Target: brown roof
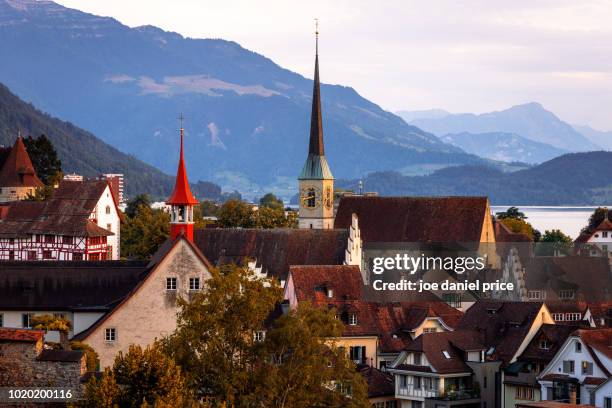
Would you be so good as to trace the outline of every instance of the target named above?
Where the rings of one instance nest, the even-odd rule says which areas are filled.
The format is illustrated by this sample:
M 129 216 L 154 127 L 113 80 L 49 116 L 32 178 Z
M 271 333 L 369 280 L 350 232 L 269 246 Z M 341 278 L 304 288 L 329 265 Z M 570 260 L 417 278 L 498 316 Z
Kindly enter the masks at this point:
M 257 266 L 261 266 L 264 273 L 282 280 L 286 279 L 290 265 L 343 265 L 349 235 L 348 230 L 272 229 L 249 229 L 219 228 L 217 229 L 199 229 L 194 231 L 194 242 L 201 252 L 216 266 L 234 262 L 240 264 L 247 259 L 256 260 Z
M 46 350 L 43 350 L 37 359 L 40 361 L 63 362 L 80 362 L 83 357 L 84 352 L 79 350 L 59 350 L 50 349 Z
M 571 333 L 577 329 L 578 325 L 543 324 L 532 340 L 523 352 L 518 358 L 518 360 L 527 362 L 536 361 L 547 363 L 551 361 L 559 349 L 564 343 Z M 546 341 L 548 346 L 547 350 L 540 347 L 542 341 Z
M 593 406 L 589 405 L 574 404 L 570 403 L 565 403 L 554 401 L 539 401 L 537 402 L 518 402 L 516 405 L 517 408 L 568 408 L 585 407 L 583 408 L 589 407 L 594 408 Z
M 368 398 L 394 396 L 395 393 L 393 376 L 389 374 L 368 365 L 358 365 L 357 368 L 358 372 L 362 375 L 368 386 Z
M 10 328 L 0 327 L 0 341 L 23 342 L 36 342 L 44 338 L 44 331 L 39 330 L 25 329 Z
M 598 231 L 612 231 L 612 223 L 609 219 L 605 218 L 600 224 L 591 231 L 587 231 L 581 232 L 579 236 L 575 240 L 576 243 L 584 243 L 588 242 L 591 237 Z
M 612 360 L 612 328 L 601 328 L 599 329 L 580 329 L 575 331 L 572 335 L 579 336 L 586 345 L 598 351 Z
M 595 377 L 585 377 L 583 381 L 583 384 L 594 385 L 599 385 L 607 381 L 607 378 Z
M 478 332 L 470 330 L 459 330 L 448 332 L 425 333 L 415 338 L 406 348 L 407 351 L 420 352 L 426 354 L 427 360 L 437 373 L 447 374 L 465 372 L 471 372 L 470 368 L 464 361 L 463 352 L 470 350 L 483 350 L 485 347 L 480 340 L 481 336 Z M 444 352 L 448 354 L 448 359 Z
M 351 225 L 353 213 L 358 216 L 362 239 L 367 242 L 480 242 L 485 216 L 488 206 L 488 201 L 486 197 L 389 197 L 367 196 L 343 196 L 340 201 L 334 224 L 334 228 L 347 228 Z
M 21 137 L 18 137 L 14 145 L 9 154 L 5 157 L 3 166 L 0 170 L 0 186 L 7 187 L 42 187 L 43 184 L 36 174 L 36 173 Z
M 20 237 L 31 234 L 47 234 L 86 237 L 115 235 L 113 233 L 99 226 L 89 218 L 108 184 L 107 180 L 77 181 L 62 181 L 59 186 L 53 193 L 52 197 L 44 201 L 15 201 L 2 206 L 0 221 L 0 237 Z
M 502 366 L 509 364 L 526 336 L 543 304 L 539 302 L 511 302 L 488 300 L 479 300 L 466 311 L 458 326 L 459 329 L 474 330 L 482 334 L 482 339 L 488 350 L 493 350 L 487 358 L 502 361 Z
M 47 311 L 64 310 L 93 310 L 106 311 L 125 296 L 142 278 L 147 269 L 145 262 L 137 261 L 0 261 L 0 310 L 43 310 Z
M 291 266 L 290 271 L 293 286 L 298 302 L 309 301 L 318 306 L 336 309 L 341 316 L 355 313 L 357 317 L 357 325 L 345 325 L 343 336 L 374 335 L 379 336 L 379 346 L 382 352 L 397 352 L 402 350 L 411 339 L 410 332 L 422 324 L 426 318 L 439 318 L 443 323 L 451 328 L 455 327 L 461 318 L 462 313 L 441 301 L 431 302 L 415 302 L 411 301 L 397 302 L 374 302 L 362 300 L 364 288 L 360 270 L 357 266 L 342 265 L 328 266 L 300 266 Z M 332 296 L 328 297 L 330 288 Z
M 599 327 L 612 327 L 612 300 L 607 302 L 589 302 L 588 306 L 596 326 Z

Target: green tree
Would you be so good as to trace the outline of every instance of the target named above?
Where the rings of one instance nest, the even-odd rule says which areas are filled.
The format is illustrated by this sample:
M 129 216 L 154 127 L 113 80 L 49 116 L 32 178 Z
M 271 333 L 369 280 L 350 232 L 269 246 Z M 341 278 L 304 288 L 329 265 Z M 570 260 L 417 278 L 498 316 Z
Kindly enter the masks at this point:
M 220 206 L 216 203 L 214 201 L 208 200 L 204 200 L 199 203 L 200 212 L 203 217 L 217 216 Z
M 191 395 L 182 372 L 172 359 L 165 354 L 157 343 L 143 349 L 137 345 L 131 345 L 126 353 L 121 352 L 116 356 L 112 370 L 106 369 L 99 381 L 93 380 L 86 386 L 84 407 L 109 407 L 113 406 L 126 407 L 162 406 L 173 407 L 195 407 L 196 403 Z
M 541 256 L 551 256 L 557 254 L 562 254 L 569 255 L 571 252 L 573 239 L 558 229 L 554 229 L 552 230 L 546 230 L 536 248 L 536 255 Z
M 339 320 L 335 319 L 333 311 L 314 307 L 303 303 L 296 310 L 278 319 L 271 330 L 267 334 L 260 352 L 269 357 L 263 360 L 256 370 L 256 389 L 249 397 L 254 406 L 307 408 L 312 407 L 370 407 L 367 397 L 367 385 L 347 356 L 345 351 L 337 347 L 329 339 L 341 337 L 343 326 Z
M 24 142 L 26 149 L 38 176 L 45 185 L 52 186 L 58 183 L 63 177 L 62 168 L 62 164 L 58 157 L 57 153 L 51 141 L 44 134 L 37 138 L 30 136 L 24 139 Z
M 86 357 L 86 361 L 87 371 L 91 372 L 98 371 L 99 367 L 99 357 L 96 351 L 92 347 L 87 344 L 83 343 L 79 341 L 70 341 L 70 348 L 73 350 L 80 350 L 84 352 Z
M 121 237 L 120 238 L 121 252 L 123 256 L 141 259 L 149 259 L 159 247 L 169 236 L 169 228 L 170 216 L 162 210 L 154 210 L 145 205 L 140 205 L 136 211 L 133 217 L 128 217 L 122 225 Z
M 147 194 L 140 194 L 128 201 L 125 212 L 126 215 L 131 218 L 135 216 L 139 208 L 139 207 L 143 206 L 150 207 L 151 203 L 151 197 Z
M 233 200 L 233 199 L 225 202 L 218 211 L 218 223 L 221 227 L 238 228 L 236 227 L 247 228 L 252 228 L 256 226 L 255 212 L 250 204 L 240 200 Z
M 506 211 L 502 212 L 497 212 L 495 216 L 499 219 L 514 219 L 523 220 L 527 219 L 527 218 L 524 213 L 520 211 L 517 207 L 511 206 L 513 207 L 509 207 Z
M 272 193 L 266 193 L 261 199 L 260 197 L 259 203 L 260 207 L 264 207 L 278 210 L 282 210 L 284 209 L 284 205 L 282 200 L 277 197 Z
M 499 220 L 514 233 L 520 233 L 525 235 L 531 238 L 535 242 L 537 242 L 540 236 L 540 232 L 533 228 L 532 225 L 523 219 L 519 218 L 503 218 Z
M 610 219 L 610 210 L 605 207 L 597 207 L 594 211 L 589 218 L 588 225 L 583 228 L 581 232 L 584 233 L 592 233 L 598 225 L 606 219 Z
M 288 226 L 288 221 L 283 208 L 260 207 L 255 214 L 256 220 L 256 227 L 259 228 L 269 229 L 274 228 L 282 228 Z

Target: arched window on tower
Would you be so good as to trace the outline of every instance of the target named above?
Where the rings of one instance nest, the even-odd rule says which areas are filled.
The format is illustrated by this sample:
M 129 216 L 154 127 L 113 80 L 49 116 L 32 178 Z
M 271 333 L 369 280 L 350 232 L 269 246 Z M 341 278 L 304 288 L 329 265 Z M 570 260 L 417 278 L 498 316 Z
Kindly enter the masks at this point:
M 185 222 L 185 207 L 183 206 L 179 206 L 178 211 L 179 211 L 178 216 L 178 222 Z
M 308 189 L 307 198 L 307 207 L 312 208 L 314 208 L 316 204 L 316 193 L 314 188 L 310 188 Z

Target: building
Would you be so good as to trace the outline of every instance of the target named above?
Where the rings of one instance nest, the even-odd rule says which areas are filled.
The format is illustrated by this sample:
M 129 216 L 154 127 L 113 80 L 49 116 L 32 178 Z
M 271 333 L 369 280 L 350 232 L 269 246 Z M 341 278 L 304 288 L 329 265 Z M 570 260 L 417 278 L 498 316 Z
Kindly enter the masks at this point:
M 82 393 L 81 380 L 86 371 L 85 354 L 81 351 L 73 351 L 46 349 L 43 345 L 44 331 L 9 328 L 0 328 L 0 387 L 56 387 L 71 391 L 75 397 Z
M 108 180 L 110 186 L 114 193 L 117 198 L 119 205 L 124 204 L 126 200 L 124 193 L 124 174 L 118 173 L 106 173 L 99 176 L 99 179 Z
M 581 233 L 575 241 L 575 243 L 580 245 L 581 249 L 593 256 L 601 256 L 603 253 L 607 258 L 612 250 L 612 222 L 606 218 L 593 230 L 594 231 Z
M 0 259 L 9 260 L 115 260 L 120 258 L 120 226 L 121 218 L 117 200 L 107 181 L 84 181 L 80 182 L 63 180 L 53 192 L 51 197 L 43 201 L 17 201 L 0 205 Z
M 316 46 L 315 67 L 310 128 L 309 150 L 306 162 L 299 177 L 299 228 L 312 229 L 332 229 L 334 222 L 334 179 L 327 161 L 324 149 L 321 102 L 318 57 L 318 34 L 317 32 Z
M 398 402 L 395 398 L 394 383 L 394 379 L 392 375 L 388 373 L 367 365 L 358 365 L 357 369 L 367 383 L 368 389 L 368 398 L 372 408 L 398 408 Z
M 30 195 L 34 195 L 36 190 L 44 186 L 42 182 L 38 177 L 25 147 L 23 140 L 20 135 L 11 149 L 1 149 L 0 154 L 0 203 L 22 200 L 26 198 Z
M 542 399 L 569 403 L 573 402 L 594 405 L 596 400 L 602 401 L 605 397 L 611 397 L 609 385 L 598 387 L 607 382 L 612 375 L 610 371 L 612 364 L 612 328 L 602 329 L 580 329 L 575 331 L 568 337 L 550 362 L 538 377 Z
M 83 181 L 84 179 L 85 178 L 81 175 L 74 173 L 68 173 L 70 174 L 65 174 L 63 177 L 64 180 L 71 181 Z

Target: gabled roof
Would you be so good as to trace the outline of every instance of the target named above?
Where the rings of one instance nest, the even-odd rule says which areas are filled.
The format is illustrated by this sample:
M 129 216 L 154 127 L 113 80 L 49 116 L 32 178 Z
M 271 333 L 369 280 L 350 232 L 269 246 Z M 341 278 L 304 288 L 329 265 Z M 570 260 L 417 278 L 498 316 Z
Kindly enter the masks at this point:
M 140 261 L 0 261 L 0 310 L 42 310 L 49 311 L 74 310 L 107 311 L 130 292 L 143 277 L 147 270 L 147 263 Z
M 437 373 L 445 374 L 469 372 L 472 372 L 471 368 L 464 362 L 464 352 L 468 351 L 483 350 L 485 347 L 480 340 L 481 336 L 478 332 L 470 330 L 459 330 L 457 331 L 447 332 L 425 333 L 419 336 L 406 347 L 406 351 L 413 352 L 421 352 L 425 354 L 427 360 Z M 411 369 L 400 365 L 397 369 Z
M 0 327 L 0 342 L 31 342 L 35 343 L 43 339 L 44 335 L 44 331 L 40 330 L 24 329 L 12 328 Z
M 165 203 L 169 205 L 196 205 L 198 202 L 193 195 L 190 189 L 189 183 L 186 171 L 186 167 L 184 161 L 183 143 L 184 135 L 184 131 L 181 126 L 180 135 L 180 154 L 175 185 L 174 189 L 170 197 Z
M 62 235 L 82 237 L 105 236 L 110 236 L 115 234 L 99 226 L 89 218 L 109 184 L 106 180 L 69 181 L 63 180 L 49 199 L 42 201 L 15 201 L 0 206 L 0 237 L 20 237 L 32 234 L 41 234 Z
M 586 231 L 581 233 L 575 241 L 577 243 L 587 243 L 593 236 L 596 232 L 605 231 L 612 231 L 612 222 L 606 217 L 602 222 L 595 227 L 592 231 Z
M 340 201 L 334 224 L 335 228 L 350 228 L 353 213 L 358 216 L 362 239 L 365 243 L 372 242 L 421 242 L 444 243 L 452 242 L 463 243 L 471 243 L 480 242 L 483 225 L 488 209 L 488 201 L 486 197 L 389 197 L 367 196 L 343 196 Z
M 393 376 L 375 368 L 367 365 L 357 365 L 357 371 L 362 375 L 368 386 L 368 398 L 372 398 L 394 396 L 395 392 L 394 381 Z
M 529 344 L 518 358 L 519 361 L 531 362 L 536 361 L 545 363 L 549 363 L 572 332 L 573 332 L 579 327 L 575 325 L 543 324 Z M 540 343 L 545 340 L 547 344 L 548 349 L 542 349 Z
M 612 328 L 602 328 L 598 329 L 579 329 L 572 333 L 572 336 L 580 337 L 583 342 L 588 346 L 596 350 L 604 355 L 608 358 L 612 359 Z
M 541 302 L 514 302 L 487 300 L 479 300 L 466 311 L 458 326 L 458 329 L 467 330 L 474 330 L 482 335 L 482 340 L 488 349 L 493 350 L 489 359 L 502 361 L 502 366 L 509 364 L 523 342 L 543 305 Z
M 36 173 L 21 137 L 18 137 L 13 147 L 8 155 L 4 159 L 4 163 L 0 171 L 0 186 L 7 187 L 42 187 L 44 183 L 37 177 Z
M 194 243 L 212 264 L 219 266 L 224 264 L 233 263 L 239 264 L 248 259 L 256 261 L 258 267 L 262 267 L 262 272 L 281 280 L 286 280 L 290 265 L 339 265 L 343 264 L 349 236 L 348 229 L 338 230 L 292 229 L 259 229 L 211 228 L 194 230 Z

